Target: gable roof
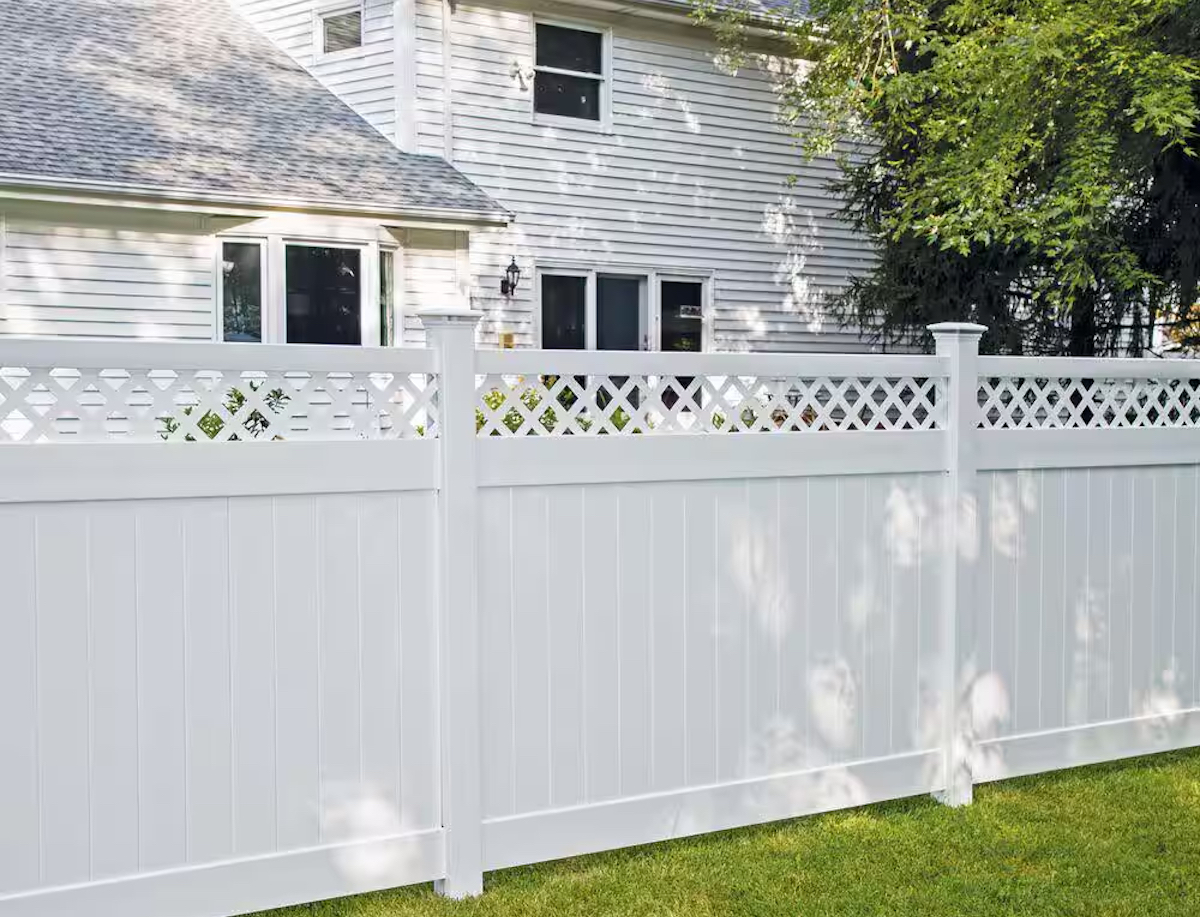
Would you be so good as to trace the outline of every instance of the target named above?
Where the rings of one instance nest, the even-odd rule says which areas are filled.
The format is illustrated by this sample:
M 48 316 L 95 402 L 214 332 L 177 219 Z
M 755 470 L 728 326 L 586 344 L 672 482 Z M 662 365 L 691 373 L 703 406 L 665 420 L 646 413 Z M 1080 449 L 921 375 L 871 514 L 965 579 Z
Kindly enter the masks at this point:
M 442 158 L 402 153 L 232 9 L 225 0 L 0 0 L 0 184 L 74 187 L 150 196 L 396 215 L 506 222 L 508 213 Z

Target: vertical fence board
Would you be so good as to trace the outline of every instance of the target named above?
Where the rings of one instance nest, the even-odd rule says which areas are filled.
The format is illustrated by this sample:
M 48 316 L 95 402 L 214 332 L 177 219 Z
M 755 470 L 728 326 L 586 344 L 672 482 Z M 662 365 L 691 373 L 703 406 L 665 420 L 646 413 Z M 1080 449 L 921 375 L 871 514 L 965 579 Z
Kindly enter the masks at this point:
M 1042 670 L 1040 684 L 1040 729 L 1054 729 L 1067 725 L 1064 715 L 1066 691 L 1069 618 L 1067 599 L 1067 579 L 1065 574 L 1068 506 L 1066 502 L 1065 475 L 1060 470 L 1045 473 L 1044 488 L 1043 566 L 1041 579 L 1043 596 L 1042 632 Z
M 1016 734 L 1036 731 L 1039 723 L 1039 686 L 1041 667 L 1043 596 L 1041 587 L 1042 569 L 1042 549 L 1045 514 L 1043 499 L 1044 471 L 1019 472 L 1017 484 L 1019 515 L 1019 554 L 1016 571 L 1014 642 L 1015 653 L 1012 690 L 1012 721 L 1009 731 Z
M 272 588 L 274 542 L 273 503 L 272 498 L 239 498 L 230 500 L 230 594 L 232 606 L 232 683 L 234 838 L 234 854 L 247 855 L 270 852 L 276 848 L 277 808 L 276 785 L 275 597 Z
M 359 565 L 360 590 L 363 597 L 361 632 L 361 687 L 363 727 L 363 797 L 366 819 L 378 819 L 374 830 L 400 831 L 401 794 L 399 753 L 402 724 L 400 716 L 399 629 L 399 571 L 400 556 L 398 507 L 395 500 L 370 495 L 357 497 L 361 533 Z
M 587 584 L 584 596 L 586 654 L 584 662 L 585 746 L 584 757 L 586 770 L 585 791 L 588 799 L 593 801 L 615 798 L 620 794 L 621 763 L 620 720 L 621 686 L 619 599 L 620 579 L 620 508 L 617 490 L 609 485 L 589 489 L 584 517 L 584 578 Z
M 1163 712 L 1164 705 L 1178 706 L 1181 661 L 1177 653 L 1174 622 L 1177 594 L 1176 547 L 1175 540 L 1179 508 L 1177 481 L 1174 467 L 1167 466 L 1154 469 L 1154 507 L 1152 575 L 1154 579 L 1150 604 L 1152 619 L 1152 699 L 1148 709 Z
M 716 486 L 710 483 L 690 485 L 686 493 L 684 511 L 686 519 L 683 535 L 686 577 L 679 585 L 685 597 L 685 642 L 681 649 L 684 658 L 686 719 L 685 782 L 692 785 L 714 783 L 717 779 L 717 734 L 714 713 L 717 704 L 716 655 L 718 647 L 716 578 L 718 569 L 718 551 L 716 541 Z
M 39 758 L 37 714 L 38 671 L 38 621 L 36 570 L 37 528 L 34 509 L 19 507 L 0 507 L 0 580 L 4 585 L 3 613 L 0 617 L 0 698 L 0 772 L 0 836 L 0 893 L 34 887 L 40 880 L 42 835 L 40 827 Z
M 186 651 L 184 580 L 186 546 L 181 506 L 151 502 L 140 505 L 137 516 L 137 562 L 140 830 L 140 866 L 144 869 L 162 868 L 186 862 L 186 739 L 187 703 L 184 670 Z
M 556 487 L 548 490 L 546 524 L 547 552 L 547 636 L 549 644 L 550 765 L 553 790 L 550 802 L 553 807 L 576 805 L 583 803 L 583 746 L 584 710 L 582 693 L 583 611 L 583 591 L 586 587 L 583 558 L 583 493 L 579 487 Z
M 617 493 L 620 508 L 618 553 L 619 581 L 620 675 L 619 679 L 620 725 L 620 793 L 625 796 L 649 792 L 652 786 L 653 711 L 655 702 L 651 677 L 652 606 L 650 601 L 651 525 L 650 507 L 643 492 L 631 487 L 621 487 Z
M 514 616 L 513 593 L 518 551 L 512 540 L 510 505 L 512 491 L 508 489 L 492 489 L 481 492 L 479 508 L 479 610 L 481 626 L 483 705 L 483 809 L 485 819 L 514 813 L 515 771 L 513 679 L 515 646 L 513 639 Z M 406 568 L 416 558 L 405 558 Z
M 1134 584 L 1135 548 L 1133 540 L 1134 497 L 1135 475 L 1131 469 L 1121 469 L 1111 476 L 1111 517 L 1109 574 L 1110 578 L 1109 633 L 1108 655 L 1110 682 L 1106 701 L 1109 717 L 1117 719 L 1131 715 L 1131 652 L 1134 621 Z
M 669 483 L 657 488 L 651 497 L 650 554 L 651 599 L 650 612 L 650 676 L 653 681 L 652 788 L 658 790 L 680 787 L 686 783 L 687 727 L 687 598 L 686 583 L 688 577 L 686 499 L 687 484 Z
M 747 577 L 747 554 L 744 545 L 748 532 L 744 487 L 729 482 L 720 482 L 717 493 L 716 520 L 718 546 L 716 596 L 718 614 L 716 669 L 717 699 L 716 715 L 718 746 L 717 777 L 720 782 L 745 777 L 748 752 L 747 680 L 749 602 L 743 587 Z
M 1101 722 L 1109 717 L 1108 697 L 1111 678 L 1111 607 L 1113 576 L 1110 559 L 1111 535 L 1111 492 L 1114 473 L 1108 469 L 1095 469 L 1088 474 L 1088 507 L 1086 515 L 1089 529 L 1086 590 L 1088 614 L 1085 627 L 1088 648 L 1087 667 L 1087 697 L 1085 712 L 1087 722 Z
M 431 572 L 434 568 L 434 552 L 429 533 L 434 530 L 436 515 L 436 495 L 424 492 L 398 495 L 399 507 L 401 572 L 401 658 L 400 662 L 402 739 L 400 748 L 401 766 L 402 823 L 405 830 L 428 829 L 438 826 L 441 807 L 439 768 L 437 683 L 437 597 Z
M 324 837 L 331 840 L 361 835 L 355 814 L 361 801 L 362 776 L 361 635 L 362 599 L 359 588 L 360 535 L 357 508 L 352 499 L 341 495 L 320 498 L 318 509 L 320 576 L 320 785 Z
M 279 700 L 276 713 L 277 751 L 278 845 L 283 849 L 316 845 L 321 839 L 320 821 L 331 817 L 320 791 L 320 742 L 321 724 L 318 716 L 321 631 L 318 616 L 318 567 L 322 559 L 317 549 L 317 521 L 314 503 L 308 496 L 278 497 L 274 509 L 274 543 L 272 571 L 276 608 L 275 631 L 276 689 Z
M 1133 598 L 1131 628 L 1129 645 L 1130 689 L 1130 706 L 1134 716 L 1145 715 L 1149 710 L 1155 683 L 1154 632 L 1154 594 L 1158 590 L 1155 536 L 1155 481 L 1151 469 L 1139 469 L 1134 472 L 1132 526 L 1133 561 L 1132 594 Z
M 513 492 L 513 543 L 511 547 L 520 559 L 514 579 L 513 616 L 514 744 L 517 749 L 515 811 L 531 811 L 549 807 L 552 796 L 550 678 L 550 606 L 548 594 L 548 567 L 547 496 L 542 489 L 526 489 Z
M 852 698 L 850 669 L 839 653 L 840 606 L 839 599 L 839 546 L 842 536 L 839 515 L 838 482 L 832 479 L 814 478 L 809 481 L 810 578 L 808 607 L 809 611 L 808 672 L 809 704 L 814 766 L 842 760 L 852 740 L 847 724 L 847 704 Z
M 219 499 L 197 501 L 186 509 L 184 519 L 185 555 L 184 594 L 186 639 L 185 686 L 187 701 L 187 765 L 188 859 L 192 862 L 206 862 L 232 856 L 233 818 L 231 761 L 232 739 L 230 682 L 229 517 L 227 501 Z

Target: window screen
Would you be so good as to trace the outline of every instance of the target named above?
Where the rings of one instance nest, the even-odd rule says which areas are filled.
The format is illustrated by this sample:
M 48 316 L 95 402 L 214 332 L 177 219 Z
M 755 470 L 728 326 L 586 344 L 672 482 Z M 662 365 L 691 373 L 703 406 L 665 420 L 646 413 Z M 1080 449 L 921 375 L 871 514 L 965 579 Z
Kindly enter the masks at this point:
M 225 341 L 260 342 L 262 337 L 262 246 L 257 243 L 225 242 L 222 248 L 222 301 L 223 337 Z
M 322 16 L 323 50 L 326 54 L 362 46 L 362 15 L 360 10 L 346 12 Z
M 585 349 L 587 345 L 586 338 L 586 307 L 587 281 L 585 277 L 557 275 L 541 275 L 542 345 L 543 349 Z
M 601 120 L 601 97 L 604 79 L 603 62 L 603 35 L 598 32 L 541 24 L 536 25 L 534 108 L 536 113 L 597 121 Z

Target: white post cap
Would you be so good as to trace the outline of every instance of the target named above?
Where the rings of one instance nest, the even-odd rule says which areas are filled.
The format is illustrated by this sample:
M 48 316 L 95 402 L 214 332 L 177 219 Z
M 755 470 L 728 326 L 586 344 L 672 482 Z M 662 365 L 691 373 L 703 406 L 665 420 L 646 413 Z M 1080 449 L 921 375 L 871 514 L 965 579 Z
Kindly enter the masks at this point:
M 476 325 L 482 318 L 484 313 L 464 306 L 447 306 L 443 307 L 431 307 L 419 310 L 417 316 L 425 326 L 466 325 Z
M 979 336 L 988 330 L 987 326 L 975 323 L 965 322 L 941 322 L 927 325 L 927 329 L 936 336 Z

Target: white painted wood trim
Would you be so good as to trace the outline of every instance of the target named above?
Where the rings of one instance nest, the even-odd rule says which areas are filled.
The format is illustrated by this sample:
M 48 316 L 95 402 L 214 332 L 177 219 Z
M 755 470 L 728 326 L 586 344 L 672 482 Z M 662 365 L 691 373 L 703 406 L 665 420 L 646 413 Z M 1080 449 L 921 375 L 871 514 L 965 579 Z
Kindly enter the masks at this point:
M 866 474 L 900 474 L 944 471 L 944 433 L 937 431 L 854 431 L 811 433 L 684 434 L 660 436 L 480 437 L 477 445 L 480 487 L 495 487 L 667 481 L 683 481 Z
M 947 364 L 940 357 L 881 354 L 820 354 L 662 353 L 638 351 L 522 350 L 480 351 L 477 356 L 477 370 L 482 373 L 513 374 L 648 375 L 714 375 L 865 377 L 945 377 Z
M 987 772 L 977 775 L 977 781 L 986 782 L 1139 756 L 1200 745 L 1200 708 L 1179 711 L 982 740 L 977 744 L 986 758 L 994 756 Z
M 185 371 L 199 370 L 304 372 L 370 372 L 431 373 L 435 371 L 435 355 L 429 349 L 283 344 L 145 341 L 119 342 L 14 337 L 0 337 L 0 366 L 118 369 L 132 370 L 153 369 Z
M 213 863 L 0 897 L 1 917 L 61 917 L 68 914 L 119 914 L 126 917 L 209 917 L 213 914 L 243 913 L 399 886 L 437 878 L 444 870 L 443 831 L 432 830 Z M 381 865 L 373 871 L 356 868 L 361 863 Z
M 1109 429 L 1080 429 L 974 430 L 978 445 L 979 469 L 989 471 L 1020 469 L 1087 468 L 1200 464 L 1200 428 L 1141 427 Z
M 416 48 L 416 0 L 393 0 L 393 60 L 395 119 L 395 143 L 402 151 L 417 152 L 417 115 L 416 111 L 417 89 Z
M 863 789 L 857 805 L 931 792 L 930 774 L 936 771 L 937 749 L 726 783 L 651 794 L 596 804 L 491 820 L 484 823 L 484 868 L 497 869 L 813 814 L 846 807 L 848 800 L 843 788 L 852 784 Z M 823 793 L 822 786 L 837 786 Z
M 431 491 L 437 488 L 438 443 L 432 440 L 322 442 L 154 443 L 0 444 L 0 504 L 11 503 L 304 494 Z
M 452 165 L 455 161 L 453 110 L 454 38 L 453 34 L 454 20 L 454 0 L 442 0 L 442 21 L 441 44 L 442 74 L 442 99 L 443 157 Z

